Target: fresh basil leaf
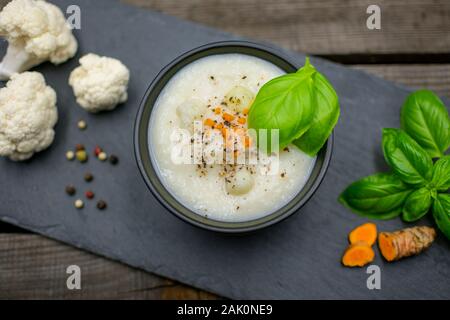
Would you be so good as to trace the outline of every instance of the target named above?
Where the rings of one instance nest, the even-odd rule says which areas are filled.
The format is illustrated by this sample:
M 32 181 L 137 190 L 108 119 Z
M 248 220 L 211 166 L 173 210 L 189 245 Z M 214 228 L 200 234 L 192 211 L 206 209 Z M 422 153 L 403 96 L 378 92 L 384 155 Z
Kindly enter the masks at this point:
M 432 204 L 431 191 L 427 188 L 423 187 L 411 193 L 406 200 L 403 208 L 402 219 L 408 222 L 412 222 L 417 220 L 423 217 L 429 210 Z
M 450 187 L 450 156 L 445 156 L 440 159 L 434 164 L 432 178 L 431 183 L 432 187 L 433 187 L 440 191 L 445 191 L 449 189 Z
M 450 121 L 447 109 L 439 98 L 432 92 L 428 90 L 419 90 L 409 95 L 402 108 L 401 113 L 401 125 L 403 129 L 425 149 L 432 158 L 437 157 L 442 157 L 444 153 L 450 145 Z
M 316 99 L 315 111 L 311 126 L 301 137 L 293 142 L 298 147 L 303 151 L 311 156 L 315 156 L 323 146 L 330 135 L 338 120 L 340 112 L 338 97 L 334 89 L 327 79 L 323 75 L 317 72 L 312 75 L 313 81 L 313 87 Z
M 403 131 L 399 129 L 383 129 L 383 137 L 382 141 L 384 156 L 387 162 L 398 176 L 406 183 L 419 186 L 425 186 L 431 179 L 433 164 L 432 159 L 422 147 L 407 134 Z
M 282 149 L 294 140 L 298 138 L 308 130 L 311 125 L 314 116 L 315 104 L 315 96 L 313 90 L 313 80 L 312 75 L 317 72 L 314 67 L 309 64 L 309 59 L 304 66 L 295 73 L 291 74 L 287 74 L 273 79 L 266 83 L 259 91 L 250 109 L 248 117 L 248 127 L 257 130 L 259 139 L 261 133 L 260 129 L 267 129 L 267 143 L 270 148 L 271 129 L 279 129 L 279 148 Z M 259 146 L 264 149 L 268 146 Z
M 434 200 L 433 209 L 433 216 L 438 227 L 442 231 L 446 237 L 450 240 L 450 194 L 438 194 L 437 198 Z
M 339 197 L 339 201 L 356 213 L 369 218 L 382 219 L 391 219 L 401 214 L 403 205 L 406 199 L 413 191 L 410 187 L 402 181 L 395 175 L 391 173 L 379 173 L 362 179 L 351 184 Z

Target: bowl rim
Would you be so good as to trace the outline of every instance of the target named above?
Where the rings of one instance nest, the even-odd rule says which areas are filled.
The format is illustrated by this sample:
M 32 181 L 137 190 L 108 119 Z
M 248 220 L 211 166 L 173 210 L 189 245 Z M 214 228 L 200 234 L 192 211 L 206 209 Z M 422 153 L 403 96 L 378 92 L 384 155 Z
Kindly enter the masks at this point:
M 208 43 L 185 52 L 178 56 L 161 69 L 148 87 L 140 103 L 135 119 L 133 140 L 136 162 L 143 180 L 154 196 L 163 207 L 180 219 L 202 229 L 224 233 L 231 233 L 236 234 L 252 232 L 258 230 L 263 229 L 282 221 L 298 212 L 310 199 L 318 189 L 324 178 L 328 169 L 332 155 L 334 135 L 334 129 L 317 156 L 313 171 L 317 167 L 318 160 L 321 154 L 321 166 L 309 188 L 303 196 L 299 197 L 306 184 L 287 204 L 271 213 L 256 219 L 239 222 L 220 221 L 206 218 L 196 213 L 182 204 L 164 185 L 158 175 L 151 159 L 150 152 L 148 134 L 154 103 L 150 106 L 148 119 L 143 118 L 147 105 L 150 96 L 167 73 L 188 59 L 205 52 L 226 47 L 239 48 L 257 51 L 264 55 L 268 55 L 278 59 L 297 71 L 299 67 L 298 62 L 279 50 L 264 44 L 240 40 L 231 40 Z M 161 186 L 172 199 L 178 206 L 184 208 L 186 212 L 181 212 L 180 208 L 175 208 L 173 204 L 161 194 Z M 156 93 L 156 100 L 162 90 L 173 76 L 172 74 Z M 148 157 L 148 164 L 144 163 L 143 157 Z M 148 171 L 148 167 L 154 172 L 153 176 Z M 306 183 L 312 178 L 312 172 Z M 186 65 L 182 65 L 176 72 L 181 69 Z M 194 61 L 204 56 L 192 60 Z

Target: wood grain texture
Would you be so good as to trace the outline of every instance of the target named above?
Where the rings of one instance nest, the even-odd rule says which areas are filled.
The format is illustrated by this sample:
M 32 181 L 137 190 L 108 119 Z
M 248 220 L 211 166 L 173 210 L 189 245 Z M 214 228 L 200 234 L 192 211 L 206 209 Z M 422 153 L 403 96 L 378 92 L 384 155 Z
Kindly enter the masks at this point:
M 450 97 L 450 64 L 439 64 L 419 65 L 415 64 L 401 65 L 384 65 L 354 65 L 353 67 L 379 76 L 385 79 L 417 89 L 426 88 L 435 91 L 438 95 Z
M 365 0 L 252 0 L 123 0 L 122 1 L 201 23 L 237 34 L 273 42 L 294 50 L 314 54 L 381 53 L 421 53 L 450 52 L 450 0 L 383 0 L 377 1 Z M 376 3 L 381 7 L 381 30 L 370 30 L 366 28 L 367 6 Z
M 2 234 L 0 238 L 0 299 L 210 299 L 216 297 L 211 294 L 184 286 L 176 282 L 158 277 L 94 255 L 46 238 L 38 235 Z M 81 290 L 68 290 L 66 284 L 67 279 L 66 268 L 70 265 L 78 265 L 81 269 Z

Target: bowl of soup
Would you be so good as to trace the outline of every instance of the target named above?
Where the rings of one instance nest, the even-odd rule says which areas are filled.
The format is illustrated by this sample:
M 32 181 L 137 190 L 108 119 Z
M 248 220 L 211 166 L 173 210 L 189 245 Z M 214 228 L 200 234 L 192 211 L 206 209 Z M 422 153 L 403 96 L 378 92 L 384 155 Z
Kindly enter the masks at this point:
M 134 142 L 138 167 L 147 185 L 155 197 L 172 213 L 183 220 L 201 228 L 226 233 L 242 233 L 257 230 L 274 224 L 296 213 L 314 194 L 324 177 L 332 154 L 332 134 L 316 156 L 309 156 L 292 144 L 276 152 L 260 152 L 255 137 L 247 126 L 247 116 L 253 100 L 262 86 L 272 79 L 287 73 L 295 72 L 299 66 L 287 56 L 267 46 L 243 41 L 227 41 L 205 45 L 185 53 L 170 63 L 161 71 L 150 85 L 143 98 L 136 118 Z

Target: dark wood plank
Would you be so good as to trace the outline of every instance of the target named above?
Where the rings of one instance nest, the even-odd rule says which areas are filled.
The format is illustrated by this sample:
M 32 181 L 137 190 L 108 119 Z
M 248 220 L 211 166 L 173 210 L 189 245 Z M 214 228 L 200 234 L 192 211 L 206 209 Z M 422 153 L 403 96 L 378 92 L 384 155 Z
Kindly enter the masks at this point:
M 389 53 L 412 53 L 416 54 L 431 53 L 450 53 L 450 1 L 446 0 L 382 0 L 378 1 L 364 0 L 251 0 L 121 0 L 128 3 L 159 11 L 249 37 L 271 41 L 291 49 L 307 53 L 327 55 L 357 53 Z M 369 5 L 376 3 L 381 7 L 381 30 L 368 30 L 366 26 L 366 10 Z
M 417 65 L 413 64 L 409 65 L 390 65 L 355 65 L 352 67 L 375 74 L 385 79 L 414 88 L 426 88 L 435 91 L 438 95 L 450 97 L 450 64 L 439 64 Z
M 185 286 L 173 281 L 161 278 L 153 275 L 88 253 L 38 235 L 2 234 L 0 238 L 0 299 L 208 299 L 217 298 L 214 295 Z M 68 290 L 66 284 L 67 279 L 66 268 L 70 265 L 78 265 L 81 269 L 81 290 Z
M 381 7 L 381 30 L 368 30 L 366 26 L 366 8 L 374 2 L 370 0 L 345 0 L 339 1 L 327 0 L 223 0 L 123 0 L 123 2 L 177 16 L 181 18 L 201 23 L 237 34 L 273 42 L 297 51 L 325 56 L 339 62 L 351 63 L 349 53 L 359 63 L 368 63 L 374 59 L 374 53 L 377 61 L 388 60 L 402 61 L 401 54 L 407 54 L 409 61 L 426 63 L 437 61 L 441 63 L 450 60 L 450 0 L 398 0 L 394 1 L 382 0 L 375 2 Z M 0 0 L 0 8 L 4 6 L 9 0 Z

